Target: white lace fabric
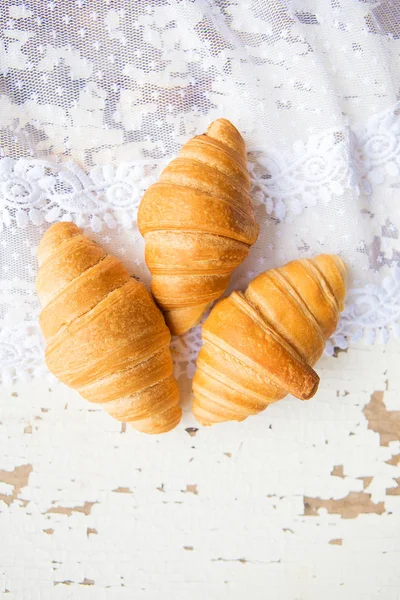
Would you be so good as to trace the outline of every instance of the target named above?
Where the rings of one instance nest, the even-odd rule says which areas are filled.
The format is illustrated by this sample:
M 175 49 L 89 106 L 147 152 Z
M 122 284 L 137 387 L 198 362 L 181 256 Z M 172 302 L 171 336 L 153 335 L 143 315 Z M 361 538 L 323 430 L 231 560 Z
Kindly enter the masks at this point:
M 34 288 L 37 243 L 48 225 L 58 220 L 72 220 L 123 261 L 140 278 L 149 284 L 149 274 L 144 263 L 143 242 L 135 223 L 140 196 L 189 137 L 204 131 L 212 120 L 222 116 L 231 120 L 245 136 L 253 185 L 252 194 L 261 235 L 244 263 L 233 275 L 230 288 L 243 288 L 257 273 L 295 258 L 325 252 L 340 253 L 349 268 L 350 284 L 346 307 L 337 332 L 326 349 L 345 348 L 352 340 L 383 341 L 400 333 L 400 176 L 400 105 L 398 96 L 400 77 L 400 12 L 398 3 L 338 0 L 277 0 L 271 1 L 189 0 L 134 2 L 106 0 L 9 1 L 0 16 L 0 220 L 0 381 L 5 384 L 46 372 L 38 320 L 39 305 Z M 200 328 L 172 341 L 177 374 L 191 378 L 200 342 Z

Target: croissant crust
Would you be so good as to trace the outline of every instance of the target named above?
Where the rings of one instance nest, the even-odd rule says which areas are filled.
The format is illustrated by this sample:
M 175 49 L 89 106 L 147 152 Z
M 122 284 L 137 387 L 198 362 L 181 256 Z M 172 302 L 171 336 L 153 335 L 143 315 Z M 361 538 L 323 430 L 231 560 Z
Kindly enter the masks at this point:
M 153 276 L 152 292 L 163 312 L 172 334 L 182 334 L 198 322 L 208 306 L 224 292 L 228 285 L 231 273 L 245 258 L 258 235 L 258 227 L 255 221 L 250 195 L 250 177 L 247 169 L 245 145 L 239 131 L 226 119 L 218 119 L 209 126 L 207 133 L 190 139 L 182 148 L 177 158 L 164 169 L 158 181 L 147 190 L 139 206 L 138 223 L 146 244 L 145 256 L 147 264 Z
M 319 378 L 312 368 L 322 353 L 327 340 L 336 329 L 340 312 L 343 308 L 346 289 L 346 270 L 343 261 L 337 256 L 321 255 L 311 259 L 296 260 L 279 269 L 272 269 L 256 277 L 249 285 L 244 294 L 234 292 L 215 306 L 204 323 L 202 331 L 203 345 L 199 354 L 193 385 L 194 398 L 193 411 L 198 421 L 206 425 L 229 420 L 240 421 L 263 410 L 270 404 L 282 398 L 289 393 L 301 399 L 311 398 L 318 388 Z
M 73 223 L 57 223 L 47 231 L 40 242 L 38 252 L 39 268 L 36 285 L 42 308 L 40 323 L 46 342 L 46 363 L 59 380 L 78 391 L 87 400 L 101 404 L 116 419 L 129 422 L 134 428 L 147 433 L 162 433 L 176 426 L 181 416 L 178 389 L 173 373 L 172 357 L 169 348 L 170 334 L 160 311 L 143 285 L 132 278 L 118 259 L 105 253 L 101 247 L 84 236 Z

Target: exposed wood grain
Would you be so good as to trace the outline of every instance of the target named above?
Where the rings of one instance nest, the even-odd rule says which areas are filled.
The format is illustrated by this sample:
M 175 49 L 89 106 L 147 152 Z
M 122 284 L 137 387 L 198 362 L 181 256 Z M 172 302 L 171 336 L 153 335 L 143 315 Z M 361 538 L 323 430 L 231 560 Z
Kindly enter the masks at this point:
M 383 446 L 388 446 L 389 442 L 400 440 L 400 411 L 388 411 L 384 403 L 384 391 L 375 391 L 371 396 L 370 402 L 365 407 L 363 412 L 368 422 L 368 428 L 379 434 L 380 438 L 380 444 Z
M 205 428 L 196 426 L 187 403 L 182 424 L 169 435 L 149 438 L 122 426 L 100 411 L 88 413 L 83 401 L 65 387 L 54 385 L 50 393 L 46 381 L 17 386 L 17 398 L 0 389 L 0 594 L 17 600 L 36 599 L 96 598 L 157 600 L 163 598 L 202 600 L 258 600 L 262 594 L 270 600 L 352 600 L 358 598 L 396 600 L 400 586 L 400 574 L 396 567 L 400 526 L 400 448 L 396 425 L 400 406 L 399 344 L 356 348 L 335 358 L 323 357 L 316 368 L 321 378 L 319 393 L 307 404 L 289 398 L 268 408 L 264 413 L 243 422 Z M 375 390 L 385 390 L 382 397 L 374 395 Z M 23 432 L 31 424 L 32 433 Z
M 333 499 L 322 499 L 318 498 L 304 497 L 304 515 L 309 516 L 316 516 L 319 509 L 324 508 L 331 514 L 339 514 L 343 518 L 348 519 L 357 517 L 361 514 L 375 514 L 382 515 L 385 511 L 385 506 L 383 502 L 375 503 L 371 501 L 371 495 L 363 492 L 350 492 L 347 496 L 339 500 Z
M 89 502 L 85 501 L 82 505 L 70 507 L 58 506 L 52 507 L 47 510 L 45 514 L 61 514 L 66 515 L 70 517 L 73 513 L 82 513 L 88 516 L 91 512 L 92 508 L 97 502 Z
M 28 483 L 30 475 L 32 471 L 32 464 L 26 464 L 15 467 L 12 471 L 0 470 L 0 481 L 13 487 L 13 492 L 9 495 L 0 493 L 0 501 L 4 501 L 6 505 L 9 506 L 18 499 L 21 491 Z M 26 505 L 26 500 L 20 501 Z

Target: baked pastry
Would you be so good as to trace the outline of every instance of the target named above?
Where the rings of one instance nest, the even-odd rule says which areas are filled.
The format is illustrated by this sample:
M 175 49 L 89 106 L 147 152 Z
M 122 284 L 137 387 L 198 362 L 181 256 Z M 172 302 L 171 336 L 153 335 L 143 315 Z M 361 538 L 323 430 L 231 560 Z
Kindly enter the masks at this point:
M 181 335 L 198 323 L 207 307 L 226 290 L 232 272 L 246 257 L 252 244 L 256 241 L 259 229 L 255 220 L 250 194 L 250 178 L 247 168 L 245 143 L 237 129 L 226 119 L 218 119 L 209 126 L 207 133 L 190 139 L 182 148 L 177 158 L 171 161 L 163 171 L 157 183 L 151 185 L 144 195 L 139 208 L 138 225 L 146 243 L 145 258 L 152 275 L 152 292 L 158 304 L 162 309 L 172 334 Z
M 173 375 L 173 366 L 169 345 L 171 336 L 160 311 L 143 285 L 132 278 L 118 259 L 106 253 L 99 245 L 85 237 L 73 223 L 62 222 L 52 226 L 41 239 L 38 250 L 39 269 L 36 282 L 37 291 L 43 308 L 40 317 L 40 325 L 47 343 L 46 362 L 51 372 L 65 384 L 78 390 L 81 395 L 89 401 L 101 404 L 115 419 L 127 422 L 135 428 L 146 433 L 162 433 L 174 428 L 181 419 L 178 387 Z
M 311 259 L 295 260 L 278 269 L 272 269 L 261 274 L 250 283 L 245 293 L 234 292 L 215 306 L 203 325 L 202 336 L 204 343 L 199 354 L 193 385 L 194 398 L 193 413 L 200 424 L 209 425 L 223 421 L 235 420 L 240 421 L 263 410 L 270 404 L 290 393 L 301 399 L 310 399 L 318 389 L 319 378 L 312 368 L 322 353 L 327 339 L 332 335 L 337 326 L 340 312 L 343 308 L 346 289 L 346 270 L 343 261 L 337 256 L 321 255 Z

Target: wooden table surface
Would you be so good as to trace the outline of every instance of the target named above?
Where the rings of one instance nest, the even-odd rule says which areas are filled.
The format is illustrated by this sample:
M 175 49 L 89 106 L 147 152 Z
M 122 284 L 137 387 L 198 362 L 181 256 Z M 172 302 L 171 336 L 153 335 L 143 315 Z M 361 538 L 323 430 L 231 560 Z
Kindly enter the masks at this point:
M 341 600 L 374 599 L 391 600 L 400 599 L 400 341 L 391 341 L 385 346 L 356 346 L 334 358 L 324 357 L 317 366 L 322 381 L 316 398 L 304 403 L 289 397 L 245 422 L 201 428 L 191 416 L 188 402 L 181 425 L 165 436 L 148 437 L 112 420 L 103 410 L 80 399 L 76 393 L 58 384 L 38 381 L 0 392 L 0 590 L 6 600 L 112 599 L 235 600 Z

